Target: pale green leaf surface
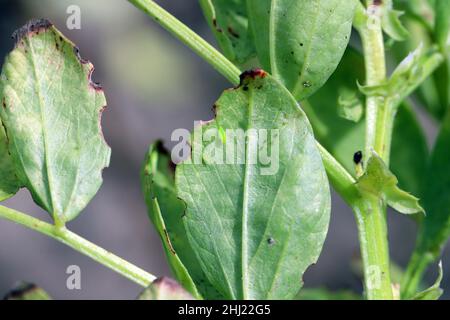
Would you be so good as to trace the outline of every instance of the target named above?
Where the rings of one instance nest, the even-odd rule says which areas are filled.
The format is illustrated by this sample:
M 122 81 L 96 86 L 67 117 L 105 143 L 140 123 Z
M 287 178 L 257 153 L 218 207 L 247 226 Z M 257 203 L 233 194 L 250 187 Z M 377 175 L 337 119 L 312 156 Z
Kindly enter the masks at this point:
M 419 205 L 419 199 L 397 187 L 398 181 L 395 175 L 391 173 L 381 158 L 377 155 L 374 152 L 369 159 L 363 175 L 358 179 L 357 184 L 358 188 L 364 193 L 384 200 L 392 207 L 400 213 L 408 214 L 412 214 L 420 212 L 424 212 L 423 208 Z
M 20 184 L 16 175 L 13 161 L 9 153 L 8 148 L 8 140 L 3 127 L 2 123 L 0 118 L 0 201 L 6 200 L 12 196 L 18 191 Z
M 30 22 L 15 34 L 17 43 L 14 49 L 6 58 L 0 79 L 5 103 L 0 114 L 8 135 L 10 152 L 16 167 L 16 172 L 19 178 L 30 191 L 35 201 L 53 216 L 55 221 L 62 224 L 75 218 L 94 196 L 102 184 L 102 169 L 109 165 L 110 149 L 104 140 L 101 129 L 100 116 L 106 102 L 103 92 L 99 86 L 91 81 L 93 67 L 91 63 L 80 58 L 74 44 L 64 37 L 55 27 L 45 20 Z
M 280 83 L 259 69 L 243 74 L 241 86 L 225 92 L 216 104 L 217 115 L 214 120 L 194 129 L 192 159 L 203 159 L 201 164 L 184 162 L 176 168 L 176 184 L 179 197 L 187 204 L 185 222 L 189 240 L 200 261 L 201 266 L 210 281 L 225 298 L 236 299 L 293 299 L 302 285 L 302 276 L 308 266 L 317 261 L 328 229 L 330 208 L 330 191 L 324 167 L 307 119 L 292 96 Z M 260 149 L 254 135 L 249 135 L 247 142 L 237 141 L 239 159 L 247 160 L 242 162 L 234 161 L 228 164 L 213 163 L 207 152 L 202 154 L 201 146 L 211 148 L 211 143 L 201 142 L 196 137 L 207 130 L 219 127 L 228 130 L 266 129 L 279 139 L 278 149 L 274 140 L 261 138 L 260 143 L 267 141 L 269 150 L 278 150 L 277 170 L 267 173 L 268 166 L 256 161 L 255 149 Z M 217 136 L 211 152 L 220 155 L 222 140 Z M 232 143 L 227 135 L 227 144 Z
M 356 1 L 350 0 L 306 0 L 302 1 L 294 0 L 248 0 L 248 7 L 249 17 L 258 56 L 264 69 L 270 70 L 272 75 L 279 79 L 294 95 L 299 100 L 305 99 L 321 88 L 335 70 L 343 55 L 349 41 Z
M 170 158 L 166 151 L 162 147 L 162 143 L 158 142 L 150 146 L 146 157 L 141 175 L 143 190 L 149 213 L 150 218 L 160 237 L 170 266 L 176 278 L 183 286 L 187 290 L 197 297 L 202 296 L 206 299 L 217 299 L 221 297 L 208 281 L 200 268 L 194 252 L 189 244 L 182 219 L 185 209 L 185 204 L 177 198 L 174 186 L 174 173 L 172 168 L 170 168 Z
M 200 4 L 206 19 L 212 30 L 224 55 L 233 62 L 239 65 L 243 64 L 256 55 L 256 51 L 249 26 L 247 11 L 246 0 L 200 0 Z
M 194 300 L 194 298 L 180 285 L 175 281 L 169 278 L 162 277 L 156 280 L 138 296 L 138 300 Z

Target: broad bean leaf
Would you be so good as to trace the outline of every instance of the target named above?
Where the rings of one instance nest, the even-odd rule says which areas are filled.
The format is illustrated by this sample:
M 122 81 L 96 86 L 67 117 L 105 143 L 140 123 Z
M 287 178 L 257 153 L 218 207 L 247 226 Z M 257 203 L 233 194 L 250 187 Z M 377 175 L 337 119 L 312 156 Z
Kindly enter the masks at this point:
M 443 276 L 442 262 L 439 263 L 439 264 L 439 272 L 438 277 L 434 284 L 432 286 L 425 290 L 420 292 L 413 296 L 411 300 L 437 300 L 441 297 L 443 293 L 443 289 L 439 288 L 443 278 Z
M 431 156 L 431 160 L 426 172 L 426 177 L 424 185 L 423 203 L 427 214 L 421 226 L 417 247 L 423 253 L 430 252 L 436 259 L 440 254 L 441 250 L 446 243 L 450 234 L 450 139 L 450 114 L 449 112 L 442 126 Z
M 303 100 L 319 89 L 328 79 L 335 70 L 343 55 L 349 41 L 352 23 L 356 1 L 350 0 L 345 1 L 339 0 L 248 0 L 248 13 L 258 56 L 264 69 L 268 70 L 288 88 L 298 100 Z
M 202 296 L 207 299 L 217 299 L 221 297 L 206 278 L 200 267 L 194 252 L 189 244 L 182 219 L 185 209 L 185 204 L 177 198 L 174 185 L 174 173 L 169 156 L 160 141 L 150 146 L 145 160 L 141 175 L 143 190 L 149 213 L 149 216 L 161 239 L 170 266 L 176 278 L 193 296 L 198 297 Z
M 384 200 L 392 207 L 401 213 L 408 214 L 412 214 L 420 212 L 424 212 L 423 208 L 419 205 L 419 199 L 408 193 L 402 190 L 397 186 L 398 181 L 395 175 L 391 173 L 383 161 L 377 154 L 373 153 L 369 159 L 364 173 L 357 181 L 358 188 L 364 193 Z
M 13 51 L 6 58 L 0 78 L 4 102 L 0 114 L 8 136 L 10 153 L 16 166 L 16 172 L 19 179 L 30 191 L 35 202 L 51 214 L 56 223 L 62 224 L 75 218 L 97 192 L 102 182 L 102 169 L 109 165 L 110 149 L 103 138 L 100 121 L 101 112 L 106 105 L 105 96 L 99 85 L 92 82 L 93 65 L 80 57 L 74 44 L 67 39 L 47 20 L 36 20 L 30 22 L 15 33 L 16 45 Z
M 391 155 L 391 160 L 390 165 L 392 171 L 399 180 L 399 187 L 419 197 L 422 197 L 423 187 L 423 183 L 425 179 L 427 164 L 429 157 L 429 152 L 425 135 L 421 126 L 413 109 L 408 103 L 404 102 L 399 109 L 394 124 L 394 133 L 392 138 Z
M 8 139 L 5 133 L 4 128 L 0 118 L 0 201 L 6 200 L 12 196 L 18 191 L 20 184 L 16 175 L 13 161 L 9 153 L 8 148 Z
M 172 279 L 163 277 L 157 279 L 147 288 L 139 295 L 138 300 L 195 300 L 182 286 Z
M 31 283 L 21 282 L 5 295 L 4 300 L 51 300 L 51 297 L 44 290 L 37 286 Z
M 209 280 L 226 299 L 293 299 L 302 285 L 302 276 L 308 266 L 317 261 L 328 229 L 330 208 L 330 192 L 326 174 L 308 120 L 288 91 L 276 80 L 260 69 L 243 73 L 240 87 L 225 92 L 216 104 L 216 119 L 195 128 L 191 142 L 192 148 L 191 157 L 177 166 L 175 179 L 178 195 L 187 205 L 185 219 L 188 238 L 199 259 L 202 268 Z M 225 140 L 219 132 L 225 132 Z M 226 159 L 222 156 L 225 149 Z
M 212 30 L 224 55 L 233 62 L 239 65 L 243 64 L 256 55 L 256 50 L 249 27 L 247 12 L 246 0 L 200 0 L 200 4 L 206 19 Z

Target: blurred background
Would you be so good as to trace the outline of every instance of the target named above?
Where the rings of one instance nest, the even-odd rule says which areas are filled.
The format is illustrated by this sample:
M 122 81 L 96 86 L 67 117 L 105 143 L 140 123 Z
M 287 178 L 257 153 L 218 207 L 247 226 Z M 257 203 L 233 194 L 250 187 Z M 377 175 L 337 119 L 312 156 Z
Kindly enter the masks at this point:
M 194 120 L 210 120 L 213 115 L 211 107 L 222 91 L 231 86 L 228 82 L 194 54 L 125 0 L 0 0 L 0 60 L 13 48 L 12 32 L 32 18 L 48 18 L 65 34 L 79 46 L 82 56 L 95 64 L 94 80 L 103 84 L 109 105 L 103 116 L 103 128 L 106 139 L 112 149 L 111 166 L 104 171 L 104 183 L 98 194 L 81 215 L 69 225 L 70 229 L 91 241 L 158 276 L 170 275 L 158 236 L 149 221 L 140 188 L 139 171 L 146 149 L 151 142 L 161 137 L 170 148 L 170 135 L 175 128 L 192 129 Z M 0 298 L 18 281 L 24 280 L 38 284 L 52 296 L 59 299 L 134 299 L 142 288 L 99 264 L 65 246 L 34 232 L 0 219 Z M 348 289 L 361 292 L 361 282 L 351 263 L 358 257 L 359 248 L 355 224 L 351 210 L 334 194 L 330 229 L 321 257 L 316 265 L 310 267 L 304 278 L 306 287 L 326 287 L 332 289 Z M 415 224 L 411 219 L 389 211 L 390 244 L 393 260 L 401 266 L 406 265 L 415 240 Z M 215 43 L 203 17 L 197 0 L 159 0 L 160 4 L 209 41 Z M 49 216 L 34 204 L 28 192 L 23 190 L 3 204 L 49 221 Z M 81 268 L 81 290 L 66 289 L 67 269 L 72 264 Z M 69 15 L 66 11 L 71 4 L 81 8 L 81 30 L 68 30 L 65 23 Z M 444 289 L 450 289 L 450 263 L 446 263 L 450 256 L 449 250 L 444 255 Z M 431 144 L 437 129 L 433 122 L 421 115 Z M 429 283 L 434 281 L 437 270 L 431 270 L 427 277 Z

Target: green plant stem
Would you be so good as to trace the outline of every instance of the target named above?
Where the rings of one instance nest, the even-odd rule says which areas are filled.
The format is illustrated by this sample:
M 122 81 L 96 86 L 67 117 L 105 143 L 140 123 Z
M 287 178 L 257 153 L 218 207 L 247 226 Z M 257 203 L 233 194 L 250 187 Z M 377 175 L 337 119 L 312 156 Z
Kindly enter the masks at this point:
M 152 0 L 130 0 L 128 1 L 151 17 L 159 24 L 190 48 L 229 80 L 232 84 L 239 84 L 239 79 L 240 71 L 237 67 L 218 51 L 212 47 L 209 43 L 199 36 L 192 30 L 169 13 Z
M 389 252 L 387 232 L 386 205 L 378 199 L 367 197 L 353 206 L 358 225 L 362 258 L 364 267 L 366 296 L 369 300 L 377 299 L 392 300 L 393 296 L 390 273 Z M 366 85 L 371 86 L 381 85 L 386 80 L 386 64 L 384 42 L 381 23 L 381 7 L 376 5 L 372 0 L 367 2 L 369 8 L 366 12 L 366 19 L 358 28 L 362 41 L 365 59 L 366 75 Z M 366 162 L 374 150 L 387 164 L 389 161 L 389 154 L 394 118 L 395 114 L 392 110 L 388 101 L 382 97 L 368 96 L 366 102 L 366 141 L 364 158 Z
M 391 283 L 390 272 L 389 252 L 387 244 L 387 226 L 385 218 L 385 209 L 384 205 L 380 203 L 379 199 L 366 199 L 362 198 L 358 201 L 354 202 L 352 206 L 356 219 L 358 229 L 360 248 L 364 274 L 364 283 L 366 298 L 370 300 L 392 300 L 393 296 Z
M 156 277 L 152 275 L 119 257 L 92 243 L 63 227 L 58 227 L 40 220 L 18 211 L 0 205 L 0 217 L 41 233 L 59 241 L 113 270 L 134 282 L 144 287 L 149 286 Z

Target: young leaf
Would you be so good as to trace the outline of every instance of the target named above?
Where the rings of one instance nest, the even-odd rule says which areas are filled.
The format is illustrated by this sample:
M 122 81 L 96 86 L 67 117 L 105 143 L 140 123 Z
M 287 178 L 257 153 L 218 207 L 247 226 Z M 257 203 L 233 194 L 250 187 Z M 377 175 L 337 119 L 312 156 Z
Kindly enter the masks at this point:
M 233 62 L 239 65 L 243 64 L 256 55 L 256 51 L 248 23 L 246 0 L 200 0 L 200 4 L 206 19 L 212 30 L 224 55 Z
M 143 190 L 149 213 L 149 216 L 155 227 L 162 241 L 165 252 L 172 271 L 176 278 L 183 286 L 187 290 L 194 296 L 198 298 L 200 295 L 207 299 L 217 299 L 221 297 L 208 281 L 199 266 L 198 261 L 187 239 L 185 230 L 182 219 L 185 209 L 185 204 L 177 198 L 174 185 L 174 175 L 169 156 L 160 141 L 150 146 L 145 160 L 141 175 Z
M 169 278 L 162 277 L 156 280 L 147 288 L 139 295 L 138 300 L 194 300 L 194 298 L 181 286 L 175 281 Z
M 335 70 L 343 55 L 349 41 L 356 0 L 307 0 L 303 1 L 293 0 L 249 0 L 248 3 L 250 23 L 255 41 L 257 53 L 264 69 L 270 70 L 272 75 L 279 79 L 294 95 L 299 100 L 303 100 L 319 89 L 328 79 Z
M 367 166 L 364 174 L 358 179 L 357 184 L 360 190 L 365 193 L 385 200 L 392 207 L 399 212 L 405 214 L 412 214 L 420 212 L 424 212 L 423 208 L 419 205 L 419 199 L 397 187 L 398 182 L 397 178 L 389 170 L 381 158 L 373 152 L 367 163 Z
M 443 275 L 442 262 L 440 262 L 439 265 L 439 272 L 438 277 L 434 284 L 429 288 L 423 291 L 418 293 L 412 297 L 412 300 L 437 300 L 442 296 L 443 292 L 443 291 L 440 287 L 441 281 L 442 283 Z
M 402 41 L 406 40 L 409 35 L 409 31 L 405 28 L 400 20 L 400 18 L 404 12 L 391 9 L 386 11 L 383 15 L 382 20 L 382 24 L 383 30 L 388 36 L 397 41 Z
M 31 283 L 21 282 L 14 288 L 10 292 L 5 295 L 4 300 L 51 300 L 50 296 L 42 289 Z
M 12 196 L 18 191 L 20 184 L 16 175 L 13 161 L 9 153 L 8 148 L 8 139 L 5 133 L 1 120 L 0 121 L 0 201 L 4 201 Z
M 103 138 L 100 122 L 100 114 L 107 104 L 101 87 L 90 80 L 93 69 L 92 63 L 81 59 L 74 44 L 67 39 L 49 22 L 44 19 L 30 22 L 15 33 L 16 45 L 13 51 L 6 58 L 0 78 L 0 82 L 3 89 L 4 105 L 0 113 L 9 141 L 9 150 L 16 167 L 16 172 L 19 178 L 30 191 L 35 202 L 51 214 L 57 224 L 62 224 L 75 218 L 97 192 L 102 182 L 102 170 L 109 164 L 110 150 Z
M 338 100 L 339 109 L 338 110 L 338 114 L 343 118 L 356 123 L 360 121 L 363 115 L 364 109 L 364 103 L 360 97 L 358 96 L 357 92 L 353 91 L 343 88 L 340 92 Z
M 297 294 L 302 284 L 302 276 L 308 266 L 318 260 L 328 228 L 330 208 L 330 192 L 326 174 L 309 123 L 293 97 L 279 82 L 261 70 L 254 70 L 243 73 L 240 87 L 225 92 L 216 104 L 216 118 L 212 121 L 195 128 L 191 143 L 192 153 L 189 159 L 176 167 L 176 184 L 178 195 L 186 204 L 185 224 L 189 240 L 200 261 L 201 266 L 209 280 L 227 299 L 291 299 Z M 227 132 L 226 147 L 222 143 L 216 127 L 221 127 Z

